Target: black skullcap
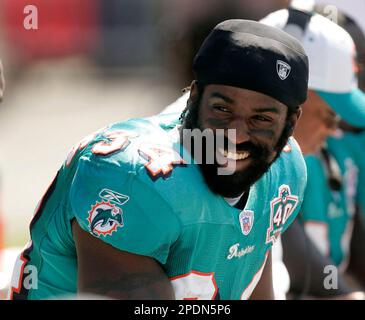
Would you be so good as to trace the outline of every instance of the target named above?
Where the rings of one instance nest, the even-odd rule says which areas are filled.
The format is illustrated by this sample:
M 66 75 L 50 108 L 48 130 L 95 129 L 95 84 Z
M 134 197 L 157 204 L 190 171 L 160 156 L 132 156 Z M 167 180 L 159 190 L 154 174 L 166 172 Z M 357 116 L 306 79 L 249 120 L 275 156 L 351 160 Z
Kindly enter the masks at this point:
M 307 97 L 308 83 L 308 58 L 301 44 L 293 37 L 277 28 L 271 27 L 254 21 L 234 19 L 225 21 L 217 25 L 205 40 L 194 59 L 193 67 L 197 80 L 205 84 L 220 84 L 243 88 L 259 92 L 272 97 L 293 109 L 304 103 Z

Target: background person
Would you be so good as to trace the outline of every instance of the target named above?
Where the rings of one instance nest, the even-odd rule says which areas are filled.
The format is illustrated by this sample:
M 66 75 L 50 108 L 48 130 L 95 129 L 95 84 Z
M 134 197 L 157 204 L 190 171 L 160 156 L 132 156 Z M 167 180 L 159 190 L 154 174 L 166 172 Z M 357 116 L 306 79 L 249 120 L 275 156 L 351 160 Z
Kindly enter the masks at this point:
M 291 8 L 273 13 L 263 19 L 264 23 L 281 28 L 301 40 L 309 56 L 310 64 L 309 97 L 295 133 L 297 139 L 305 155 L 309 179 L 304 202 L 300 217 L 305 226 L 306 234 L 302 232 L 302 227 L 297 222 L 283 239 L 284 259 L 290 274 L 292 291 L 301 292 L 315 296 L 345 295 L 350 293 L 351 289 L 342 281 L 339 289 L 330 291 L 323 288 L 323 266 L 331 263 L 331 258 L 339 264 L 344 260 L 335 255 L 351 245 L 348 239 L 346 245 L 341 235 L 348 236 L 349 226 L 353 223 L 354 209 L 347 201 L 351 201 L 347 195 L 348 190 L 357 189 L 352 185 L 354 181 L 346 180 L 348 184 L 342 187 L 342 193 L 334 194 L 330 189 L 326 175 L 330 174 L 333 182 L 337 167 L 325 165 L 326 161 L 331 164 L 336 163 L 327 158 L 321 161 L 319 153 L 328 136 L 334 134 L 338 125 L 336 114 L 353 125 L 360 128 L 365 125 L 364 94 L 358 89 L 354 72 L 353 63 L 355 57 L 354 44 L 348 33 L 327 19 L 310 11 L 305 11 Z M 338 205 L 342 206 L 342 220 L 337 216 L 329 226 L 327 214 L 334 215 L 338 210 Z M 351 176 L 344 171 L 352 155 L 348 151 L 347 158 L 342 157 L 340 166 L 344 175 Z M 327 235 L 331 235 L 332 247 L 331 254 L 323 245 L 327 243 Z M 313 252 L 310 256 L 313 261 L 307 262 L 304 258 L 308 250 Z M 309 274 L 309 269 L 311 277 L 307 282 L 303 274 Z M 337 206 L 329 205 L 337 200 Z M 347 298 L 358 297 L 356 294 Z

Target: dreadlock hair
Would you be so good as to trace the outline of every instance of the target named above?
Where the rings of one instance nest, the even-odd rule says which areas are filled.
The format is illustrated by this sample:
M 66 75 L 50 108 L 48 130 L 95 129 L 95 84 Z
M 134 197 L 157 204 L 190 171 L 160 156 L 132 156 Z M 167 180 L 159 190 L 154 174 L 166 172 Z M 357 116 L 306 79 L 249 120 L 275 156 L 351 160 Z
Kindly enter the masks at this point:
M 199 108 L 200 104 L 204 91 L 205 85 L 200 82 L 196 81 L 195 84 L 197 88 L 197 95 L 193 96 L 188 99 L 187 105 L 183 111 L 180 116 L 179 121 L 185 125 L 186 125 L 186 128 L 193 128 L 194 124 L 192 120 L 193 119 L 197 120 L 199 115 Z M 183 89 L 182 92 L 185 93 L 189 91 L 191 91 L 191 86 L 190 86 Z

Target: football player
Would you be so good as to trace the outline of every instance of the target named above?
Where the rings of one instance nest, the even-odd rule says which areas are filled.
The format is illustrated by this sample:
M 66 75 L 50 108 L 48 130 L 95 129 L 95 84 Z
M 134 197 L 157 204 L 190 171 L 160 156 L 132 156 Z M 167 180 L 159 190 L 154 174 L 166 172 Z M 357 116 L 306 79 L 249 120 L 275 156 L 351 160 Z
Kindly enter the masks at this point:
M 329 141 L 331 153 L 323 146 L 328 136 L 335 133 L 339 123 L 340 117 L 356 129 L 365 127 L 365 96 L 357 86 L 354 70 L 355 46 L 351 36 L 343 29 L 329 20 L 315 13 L 291 7 L 289 10 L 281 10 L 273 13 L 264 19 L 264 23 L 278 27 L 293 35 L 302 42 L 309 56 L 310 66 L 309 85 L 310 89 L 303 113 L 296 130 L 295 135 L 304 153 L 308 171 L 308 184 L 300 217 L 307 233 L 305 234 L 302 226 L 295 222 L 287 234 L 283 235 L 284 260 L 289 270 L 292 292 L 320 297 L 355 298 L 364 298 L 363 293 L 352 290 L 340 275 L 338 279 L 339 286 L 333 289 L 324 287 L 324 280 L 327 275 L 324 268 L 329 265 L 346 265 L 346 253 L 349 247 L 355 210 L 354 206 L 357 170 L 350 151 L 342 147 L 336 148 Z M 345 178 L 343 185 L 338 185 L 341 174 Z M 331 154 L 336 156 L 337 162 Z
M 217 25 L 205 40 L 194 60 L 193 67 L 196 77 L 192 83 L 186 109 L 182 112 L 167 112 L 147 119 L 133 119 L 113 124 L 84 139 L 73 148 L 39 204 L 31 224 L 31 242 L 19 257 L 14 268 L 10 299 L 41 299 L 76 294 L 88 294 L 121 299 L 224 299 L 273 298 L 271 270 L 271 246 L 294 219 L 300 207 L 306 183 L 306 168 L 301 152 L 295 140 L 291 137 L 307 95 L 308 67 L 307 56 L 298 41 L 282 31 L 256 22 L 243 20 L 228 20 Z M 188 134 L 196 132 L 207 134 L 200 142 L 198 135 Z M 209 159 L 209 151 L 213 145 L 213 160 Z M 208 141 L 212 131 L 215 144 Z
M 332 160 L 337 162 L 339 166 L 339 180 L 340 192 L 343 192 L 342 198 L 347 206 L 343 211 L 350 214 L 350 219 L 345 228 L 341 228 L 338 223 L 336 225 L 332 220 L 326 221 L 329 225 L 329 230 L 334 230 L 328 238 L 329 249 L 331 260 L 334 255 L 334 260 L 341 268 L 346 277 L 351 276 L 351 282 L 363 290 L 365 289 L 365 261 L 363 253 L 364 249 L 365 233 L 365 226 L 363 218 L 365 217 L 364 205 L 365 199 L 364 189 L 365 173 L 364 152 L 363 148 L 365 141 L 365 130 L 354 126 L 341 120 L 340 129 L 335 136 L 331 137 L 327 143 L 328 153 Z M 365 48 L 365 36 L 357 23 L 348 16 L 338 11 L 338 24 L 348 31 L 353 39 L 356 46 L 356 56 L 354 68 L 356 72 L 355 76 L 358 80 L 358 88 L 364 92 L 365 86 L 364 52 Z M 332 239 L 336 239 L 335 234 L 340 240 L 341 246 L 334 247 Z M 324 12 L 324 6 L 317 6 L 318 13 Z M 365 99 L 363 99 L 363 108 L 365 108 Z

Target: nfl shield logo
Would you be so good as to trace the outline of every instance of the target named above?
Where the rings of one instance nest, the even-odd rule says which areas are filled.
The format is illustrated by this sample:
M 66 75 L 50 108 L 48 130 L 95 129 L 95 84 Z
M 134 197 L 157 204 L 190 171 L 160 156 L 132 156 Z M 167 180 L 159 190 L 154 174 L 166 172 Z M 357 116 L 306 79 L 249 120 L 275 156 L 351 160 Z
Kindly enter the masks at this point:
M 291 70 L 291 66 L 285 62 L 281 61 L 282 60 L 277 60 L 277 73 L 280 79 L 283 80 L 287 79 L 289 75 Z
M 253 226 L 254 218 L 254 212 L 249 210 L 245 210 L 240 213 L 239 218 L 241 229 L 242 233 L 246 236 L 249 234 Z

